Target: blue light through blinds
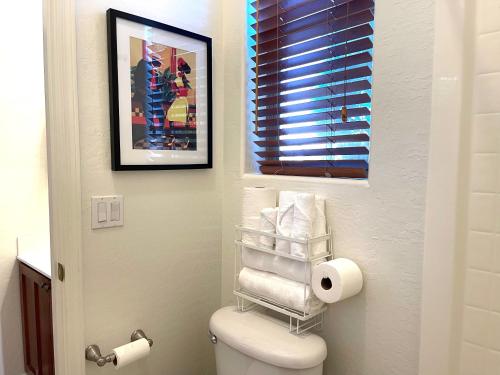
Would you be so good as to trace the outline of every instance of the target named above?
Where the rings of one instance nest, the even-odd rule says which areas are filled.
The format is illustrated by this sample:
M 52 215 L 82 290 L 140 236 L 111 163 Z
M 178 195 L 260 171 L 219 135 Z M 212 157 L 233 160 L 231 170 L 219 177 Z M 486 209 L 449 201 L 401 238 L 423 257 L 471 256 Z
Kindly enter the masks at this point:
M 330 119 L 310 115 L 338 112 L 342 110 L 345 95 L 354 98 L 372 96 L 371 62 L 373 39 L 372 34 L 362 34 L 358 37 L 344 39 L 322 47 L 294 54 L 286 52 L 294 49 L 292 47 L 353 29 L 349 25 L 349 17 L 346 28 L 300 40 L 284 47 L 279 55 L 279 74 L 286 78 L 278 81 L 291 89 L 279 91 L 279 102 L 274 106 L 279 114 L 274 117 L 274 125 L 280 131 L 273 138 L 262 133 L 252 135 L 252 143 L 257 163 L 262 160 L 271 159 L 285 166 L 287 162 L 303 162 L 304 166 L 315 165 L 314 162 L 331 161 L 332 166 L 340 165 L 344 166 L 361 165 L 355 161 L 365 162 L 367 168 L 370 153 L 358 151 L 362 149 L 369 150 L 370 126 L 350 129 L 340 118 Z M 269 123 L 269 113 L 273 106 L 256 106 L 256 100 L 264 101 L 274 95 L 260 94 L 267 85 L 259 85 L 259 91 L 256 90 L 257 61 L 256 56 L 256 0 L 247 0 L 248 70 L 249 74 L 248 91 L 249 126 L 252 131 L 257 129 L 255 123 Z M 355 101 L 347 104 L 348 123 L 371 123 L 371 99 Z M 368 68 L 370 74 L 346 79 L 345 70 L 354 71 L 359 68 Z M 324 83 L 293 89 L 293 82 L 306 81 L 308 77 Z M 346 42 L 354 46 L 357 41 L 361 47 L 348 54 L 344 48 Z M 345 79 L 328 81 L 314 78 L 334 76 L 343 74 Z M 346 94 L 342 89 L 346 84 L 356 88 L 356 82 L 361 89 Z M 305 75 L 293 74 L 300 69 L 307 72 L 307 67 L 320 71 Z M 286 67 L 288 61 L 301 61 L 300 57 L 305 57 L 306 63 L 298 65 L 294 64 L 290 68 Z M 264 141 L 272 139 L 277 143 L 275 148 L 263 147 Z M 295 2 L 313 6 L 319 0 L 297 0 Z M 326 51 L 344 51 L 329 57 L 322 58 Z M 287 118 L 301 119 L 310 117 L 311 121 L 287 121 Z M 289 8 L 293 9 L 293 1 L 284 0 Z M 271 150 L 271 157 L 261 156 L 267 150 Z M 327 89 L 336 85 L 340 88 L 335 91 Z M 371 57 L 367 60 L 359 58 L 367 54 Z M 354 142 L 352 135 L 366 135 L 366 137 L 356 137 Z M 321 71 L 320 66 L 332 66 Z M 339 152 L 324 151 L 337 148 Z M 303 17 L 311 17 L 318 14 L 307 14 Z M 373 20 L 368 23 L 373 31 Z M 331 105 L 322 105 L 327 99 Z M 312 58 L 313 54 L 319 56 L 317 60 Z M 363 49 L 363 41 L 368 48 Z M 356 0 L 352 0 L 351 4 L 355 5 Z M 259 132 L 267 128 L 258 128 Z M 292 77 L 287 79 L 287 72 Z M 259 76 L 265 80 L 266 75 Z M 351 61 L 348 67 L 346 61 Z M 370 43 L 366 44 L 368 38 Z

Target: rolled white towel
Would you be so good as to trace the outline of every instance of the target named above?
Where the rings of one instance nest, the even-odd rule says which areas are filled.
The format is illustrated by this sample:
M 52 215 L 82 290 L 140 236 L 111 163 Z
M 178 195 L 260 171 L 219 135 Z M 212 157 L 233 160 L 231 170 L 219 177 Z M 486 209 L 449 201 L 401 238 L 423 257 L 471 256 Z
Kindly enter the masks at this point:
M 276 192 L 274 189 L 262 187 L 245 187 L 243 190 L 242 205 L 242 222 L 244 227 L 259 230 L 260 226 L 260 213 L 263 208 L 276 206 Z M 257 234 L 244 233 L 242 237 L 244 242 L 255 245 L 259 244 L 260 236 Z
M 247 267 L 266 272 L 270 272 L 291 280 L 307 284 L 310 284 L 311 280 L 311 268 L 325 261 L 325 259 L 320 259 L 311 263 L 307 262 L 302 262 L 295 260 L 286 258 L 276 255 L 265 253 L 245 247 L 242 250 L 242 264 Z
M 269 233 L 276 234 L 276 226 L 277 220 L 278 208 L 274 207 L 272 208 L 263 208 L 260 213 L 260 230 L 264 232 Z M 275 242 L 275 238 L 262 235 L 260 237 L 260 244 L 265 247 L 273 248 Z
M 279 202 L 277 222 L 276 230 L 277 234 L 285 236 L 290 236 L 291 234 L 293 225 L 294 207 L 295 198 L 298 193 L 294 191 L 281 191 L 279 194 Z M 276 251 L 283 253 L 290 253 L 290 243 L 289 241 L 277 239 L 276 242 Z
M 321 308 L 323 304 L 313 293 L 310 286 L 305 284 L 290 280 L 271 273 L 256 270 L 246 267 L 240 271 L 239 278 L 239 282 L 242 289 L 269 299 L 275 302 L 305 313 L 313 313 Z
M 315 194 L 309 193 L 300 193 L 295 196 L 294 204 L 293 223 L 291 233 L 291 237 L 303 240 L 313 237 L 313 225 L 316 215 L 316 199 Z M 293 242 L 291 244 L 291 254 L 295 256 L 304 257 L 313 255 L 311 250 L 311 254 L 308 253 L 307 245 L 299 243 Z

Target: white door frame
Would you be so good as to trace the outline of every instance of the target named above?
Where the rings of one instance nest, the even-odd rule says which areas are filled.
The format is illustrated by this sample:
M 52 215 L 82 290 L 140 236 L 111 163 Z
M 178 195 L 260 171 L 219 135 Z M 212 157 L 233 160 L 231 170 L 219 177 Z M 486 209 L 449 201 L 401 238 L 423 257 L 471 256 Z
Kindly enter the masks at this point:
M 467 190 L 464 172 L 464 144 L 468 139 L 467 127 L 470 126 L 471 78 L 470 69 L 472 28 L 473 0 L 458 1 L 454 0 L 436 0 L 435 5 L 435 29 L 432 118 L 429 153 L 424 252 L 422 282 L 422 301 L 420 343 L 419 375 L 452 375 L 457 373 L 456 367 L 460 354 L 456 345 L 457 337 L 460 333 L 460 307 L 461 303 L 460 272 L 463 260 L 463 249 L 465 242 L 464 220 L 467 201 L 462 198 Z
M 75 0 L 44 0 L 44 15 L 45 86 L 46 102 L 48 162 L 51 240 L 53 307 L 53 317 L 56 375 L 85 375 L 84 344 L 84 322 L 81 247 L 82 249 L 80 158 L 77 85 L 76 30 Z M 57 275 L 57 263 L 64 265 L 65 271 L 65 282 L 59 281 Z

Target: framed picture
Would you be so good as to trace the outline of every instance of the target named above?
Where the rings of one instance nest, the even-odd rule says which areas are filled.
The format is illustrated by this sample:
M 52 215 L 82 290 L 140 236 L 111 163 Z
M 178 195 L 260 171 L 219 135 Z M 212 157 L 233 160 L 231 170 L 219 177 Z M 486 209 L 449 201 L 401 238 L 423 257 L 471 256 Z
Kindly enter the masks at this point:
M 198 34 L 134 15 L 115 10 L 110 8 L 107 12 L 108 42 L 108 52 L 111 134 L 112 170 L 151 170 L 212 168 L 212 94 L 211 39 Z

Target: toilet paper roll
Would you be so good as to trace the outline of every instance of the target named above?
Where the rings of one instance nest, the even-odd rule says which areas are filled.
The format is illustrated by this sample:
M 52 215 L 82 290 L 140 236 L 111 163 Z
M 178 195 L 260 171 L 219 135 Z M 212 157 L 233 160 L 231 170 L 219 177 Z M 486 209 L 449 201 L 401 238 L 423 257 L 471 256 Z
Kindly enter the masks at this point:
M 338 302 L 355 295 L 361 291 L 363 283 L 363 277 L 360 268 L 351 260 L 343 258 L 340 258 L 319 264 L 313 269 L 312 282 L 313 293 L 322 301 L 326 303 L 333 303 Z
M 131 363 L 136 361 L 149 355 L 150 349 L 149 343 L 144 337 L 138 340 L 113 349 L 113 352 L 115 355 L 114 365 L 117 370 Z
M 243 204 L 242 211 L 243 217 L 251 217 L 260 216 L 260 212 L 263 208 L 276 207 L 276 190 L 271 188 L 261 187 L 245 187 L 243 191 Z
M 244 187 L 242 200 L 243 204 L 242 209 L 242 223 L 245 227 L 258 230 L 260 227 L 260 213 L 263 208 L 276 207 L 276 192 L 274 189 L 262 187 Z M 260 239 L 258 234 L 251 234 L 245 233 L 243 236 L 243 241 L 247 243 L 257 245 Z

